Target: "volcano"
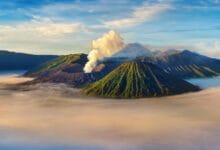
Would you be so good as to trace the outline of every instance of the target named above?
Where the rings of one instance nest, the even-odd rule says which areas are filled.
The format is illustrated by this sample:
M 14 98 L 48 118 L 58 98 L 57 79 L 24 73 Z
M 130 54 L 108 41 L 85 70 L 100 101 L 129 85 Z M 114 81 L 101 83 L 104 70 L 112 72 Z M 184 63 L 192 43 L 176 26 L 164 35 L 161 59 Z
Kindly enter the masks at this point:
M 72 86 L 73 87 L 80 87 L 84 85 L 84 84 L 88 84 L 100 79 L 104 76 L 111 71 L 109 68 L 104 71 L 98 71 L 90 73 L 85 73 L 83 69 L 85 64 L 88 60 L 86 54 L 69 54 L 71 55 L 61 56 L 41 65 L 34 69 L 29 71 L 24 75 L 26 76 L 33 77 L 36 79 L 32 81 L 27 84 L 42 83 L 46 82 L 55 83 L 64 83 Z M 114 67 L 115 66 L 111 67 L 114 68 Z
M 150 97 L 163 96 L 179 94 L 189 92 L 198 91 L 199 88 L 183 80 L 170 75 L 151 63 L 139 62 L 127 62 L 122 64 L 103 78 L 100 80 L 95 82 L 84 89 L 84 94 L 91 96 L 97 96 L 111 98 L 135 98 Z
M 153 56 L 153 52 L 151 52 L 151 50 L 138 43 L 132 43 L 128 44 L 121 50 L 117 53 L 111 56 L 111 57 L 115 58 L 116 57 L 122 58 L 131 57 L 136 58 L 134 57 L 145 56 L 149 56 L 147 57 Z
M 86 62 L 88 61 L 87 56 L 86 54 L 71 54 L 69 55 L 61 56 L 57 58 L 42 64 L 33 69 L 29 71 L 24 75 L 32 77 L 37 77 L 42 76 L 47 74 L 51 74 L 55 72 L 59 71 L 74 72 L 83 72 L 83 68 Z

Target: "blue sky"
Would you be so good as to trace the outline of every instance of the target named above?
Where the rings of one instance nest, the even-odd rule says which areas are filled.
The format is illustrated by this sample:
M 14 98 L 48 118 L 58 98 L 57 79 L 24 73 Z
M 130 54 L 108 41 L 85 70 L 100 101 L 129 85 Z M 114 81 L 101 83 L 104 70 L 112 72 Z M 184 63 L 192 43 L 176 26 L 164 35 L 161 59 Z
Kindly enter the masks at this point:
M 9 0 L 0 0 L 0 49 L 7 49 L 20 52 L 24 52 L 40 54 L 65 54 L 81 52 L 87 53 L 90 49 L 91 41 L 99 37 L 104 33 L 110 30 L 115 30 L 120 33 L 126 43 L 138 42 L 156 49 L 165 49 L 169 48 L 186 49 L 184 48 L 192 49 L 205 54 L 216 57 L 220 57 L 220 0 L 134 0 L 119 0 L 115 1 L 105 0 Z

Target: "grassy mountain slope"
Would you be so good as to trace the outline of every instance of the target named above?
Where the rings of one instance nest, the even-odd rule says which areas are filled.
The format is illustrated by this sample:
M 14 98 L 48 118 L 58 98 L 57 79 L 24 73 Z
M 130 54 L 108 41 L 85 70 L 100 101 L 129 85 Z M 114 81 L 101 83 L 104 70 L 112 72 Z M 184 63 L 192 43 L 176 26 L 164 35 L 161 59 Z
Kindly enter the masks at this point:
M 57 58 L 43 64 L 33 69 L 26 73 L 26 76 L 33 76 L 33 77 L 42 75 L 43 74 L 47 74 L 45 73 L 52 72 L 62 70 L 66 68 L 67 71 L 69 70 L 67 68 L 71 68 L 71 67 L 76 69 L 80 71 L 84 70 L 83 69 L 83 67 L 87 61 L 87 55 L 85 54 L 71 54 L 69 55 L 61 56 Z
M 162 54 L 157 54 L 154 56 L 148 57 L 150 56 L 142 56 L 134 58 L 135 57 L 127 57 L 129 58 L 123 57 L 124 58 L 118 57 L 108 58 L 104 60 L 101 64 L 102 67 L 99 67 L 99 71 L 112 70 L 119 66 L 121 64 L 128 61 L 145 62 L 149 62 L 154 64 L 162 69 L 167 73 L 183 79 L 192 78 L 200 78 L 218 76 L 220 75 L 220 60 L 218 59 L 207 57 L 187 50 L 181 51 L 176 51 L 172 50 L 174 51 L 169 51 L 161 53 Z
M 189 83 L 171 76 L 164 72 L 160 69 L 154 65 L 149 63 L 135 62 L 126 62 L 121 65 L 107 75 L 102 79 L 92 84 L 84 89 L 84 93 L 87 95 L 106 97 L 113 98 L 133 98 L 150 97 L 159 96 L 170 95 L 194 91 L 198 90 L 198 88 L 194 86 Z
M 144 61 L 150 62 L 156 65 L 162 69 L 169 74 L 171 74 L 178 77 L 183 79 L 186 78 L 200 78 L 218 76 L 220 75 L 220 60 L 204 56 L 187 50 L 184 50 L 184 51 L 170 55 L 165 55 L 158 57 L 144 58 Z
M 83 69 L 85 64 L 88 60 L 87 59 L 87 55 L 85 54 L 70 54 L 72 55 L 60 56 L 60 57 L 46 63 L 26 73 L 26 77 L 27 76 L 35 77 L 36 79 L 29 83 L 40 83 L 44 82 L 61 83 L 65 83 L 70 85 L 74 87 L 80 87 L 84 85 L 95 81 L 103 77 L 107 72 L 101 71 L 103 72 L 85 73 L 84 73 Z

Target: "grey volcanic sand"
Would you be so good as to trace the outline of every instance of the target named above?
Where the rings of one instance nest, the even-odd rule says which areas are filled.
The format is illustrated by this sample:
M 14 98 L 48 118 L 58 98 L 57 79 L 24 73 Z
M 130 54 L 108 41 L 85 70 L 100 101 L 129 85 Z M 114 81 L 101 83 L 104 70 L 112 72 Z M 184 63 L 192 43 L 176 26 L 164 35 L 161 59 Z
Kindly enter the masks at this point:
M 100 99 L 81 97 L 79 90 L 70 88 L 64 85 L 44 84 L 34 86 L 28 91 L 4 89 L 0 90 L 0 149 L 12 150 L 16 149 L 47 150 L 85 149 L 130 150 L 161 150 L 219 150 L 220 148 L 220 88 L 211 88 L 195 93 L 191 93 L 170 97 L 130 100 L 118 100 Z M 15 83 L 22 82 L 26 79 L 18 82 L 14 76 L 13 79 Z M 8 79 L 12 85 L 12 80 Z M 0 87 L 5 87 L 3 83 Z

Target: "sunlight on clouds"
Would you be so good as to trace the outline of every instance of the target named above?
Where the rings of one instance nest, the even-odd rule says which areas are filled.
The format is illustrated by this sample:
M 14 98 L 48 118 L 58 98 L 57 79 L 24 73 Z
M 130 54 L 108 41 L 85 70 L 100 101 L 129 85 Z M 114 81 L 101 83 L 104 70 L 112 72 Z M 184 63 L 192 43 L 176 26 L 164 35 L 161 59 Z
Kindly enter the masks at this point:
M 82 28 L 83 30 L 83 25 L 79 23 L 56 23 L 50 20 L 36 20 L 34 19 L 29 22 L 22 23 L 17 25 L 5 26 L 1 26 L 0 33 L 1 36 L 2 34 L 4 38 L 1 39 L 7 38 L 7 35 L 10 39 L 12 35 L 13 36 L 16 37 L 16 35 L 22 32 L 23 34 L 20 35 L 30 35 L 35 37 L 36 36 L 61 36 L 65 34 L 70 33 L 79 32 Z
M 27 86 L 23 88 L 27 91 L 19 90 L 11 90 L 5 87 L 0 92 L 0 146 L 5 144 L 12 145 L 31 145 L 36 143 L 40 145 L 46 144 L 63 145 L 72 145 L 76 144 L 85 145 L 95 145 L 103 149 L 114 150 L 118 149 L 123 150 L 135 150 L 140 149 L 161 150 L 159 149 L 167 150 L 204 149 L 205 146 L 208 149 L 214 150 L 219 148 L 219 123 L 220 103 L 219 99 L 220 93 L 220 88 L 209 89 L 198 92 L 160 98 L 152 98 L 127 101 L 122 99 L 118 101 L 107 99 L 88 98 L 80 96 L 80 90 L 72 88 L 62 84 L 51 84 L 50 83 Z M 0 79 L 0 83 L 6 81 Z M 15 78 L 13 81 L 17 81 Z
M 124 37 L 126 42 L 135 42 L 157 46 L 163 44 L 165 49 L 170 45 L 179 48 L 178 44 L 183 45 L 189 49 L 194 49 L 205 54 L 210 54 L 210 56 L 220 56 L 219 48 L 219 44 L 204 44 L 200 43 L 196 45 L 190 41 L 196 41 L 195 36 L 204 36 L 207 40 L 218 39 L 218 35 L 219 29 L 218 24 L 219 20 L 220 0 L 203 0 L 193 1 L 171 0 L 141 0 L 135 1 L 127 0 L 111 1 L 107 0 L 87 1 L 63 1 L 51 0 L 47 2 L 43 1 L 37 1 L 33 3 L 23 3 L 23 5 L 16 1 L 0 1 L 0 49 L 3 49 L 22 52 L 48 54 L 66 54 L 80 52 L 88 52 L 91 41 L 95 39 L 108 30 L 118 30 Z M 203 27 L 201 30 L 196 26 Z M 187 27 L 185 31 L 183 27 Z M 78 51 L 70 51 L 73 49 Z
M 78 32 L 81 28 L 82 26 L 79 24 L 78 23 L 74 24 L 70 24 L 58 23 L 59 24 L 55 23 L 57 24 L 47 24 L 39 25 L 39 26 L 35 28 L 37 32 L 41 33 L 43 35 L 48 36 L 61 35 L 69 33 Z
M 22 83 L 33 80 L 33 78 L 20 77 L 12 76 L 11 77 L 5 76 L 0 76 L 0 82 L 1 80 L 0 85 L 0 89 L 1 87 L 1 86 L 6 85 L 12 85 Z
M 206 54 L 213 57 L 219 57 L 220 59 L 220 41 L 212 41 L 214 42 L 209 43 L 211 42 L 207 43 L 208 42 L 204 43 L 206 42 L 200 42 L 196 44 L 195 43 L 195 47 L 194 45 L 195 49 L 197 49 L 202 53 Z
M 126 28 L 133 27 L 140 24 L 150 20 L 154 17 L 160 13 L 172 8 L 171 7 L 169 4 L 161 3 L 153 4 L 145 3 L 144 5 L 139 7 L 135 8 L 131 15 L 131 17 L 125 18 L 124 18 L 117 20 L 109 21 L 104 23 L 105 26 L 113 28 Z
M 0 49 L 4 49 L 13 50 L 24 52 L 42 54 L 51 53 L 50 51 L 58 50 L 62 49 L 62 51 L 55 52 L 61 54 L 72 49 L 76 49 L 76 45 L 80 43 L 82 33 L 85 34 L 89 34 L 89 32 L 83 24 L 75 22 L 72 23 L 68 22 L 55 22 L 49 19 L 35 18 L 30 21 L 12 25 L 0 25 L 0 39 L 1 47 Z M 77 47 L 77 49 L 81 49 L 81 51 L 87 47 L 85 43 L 81 48 Z

